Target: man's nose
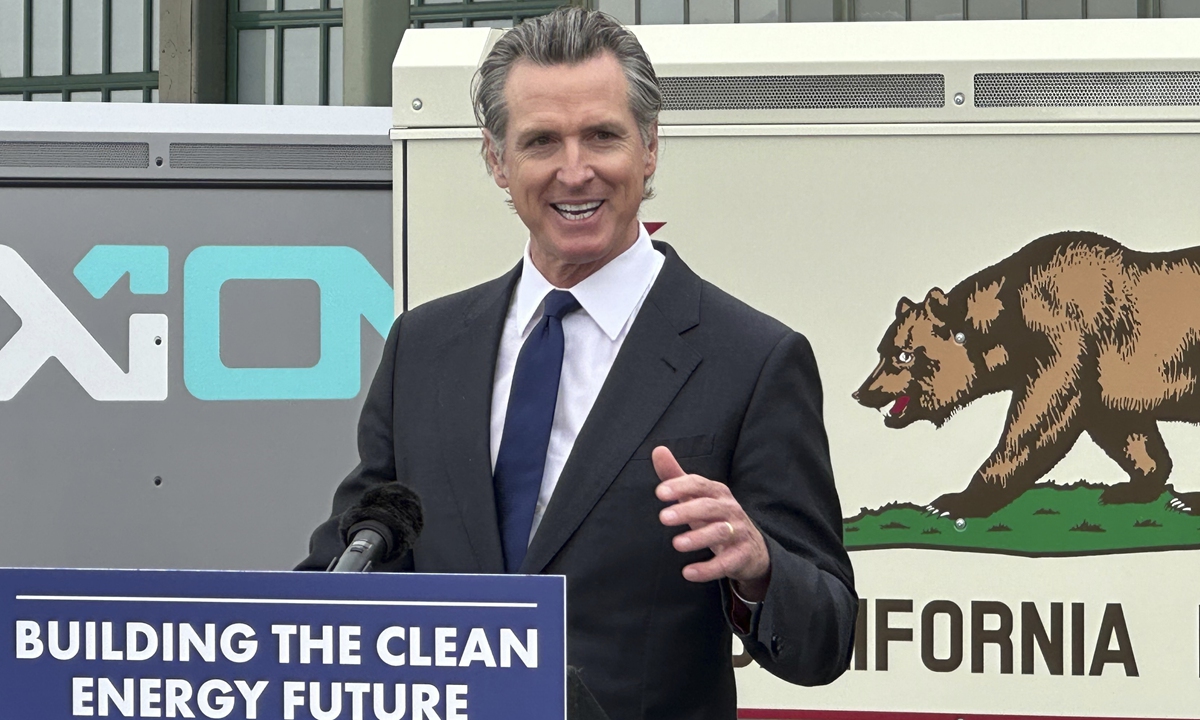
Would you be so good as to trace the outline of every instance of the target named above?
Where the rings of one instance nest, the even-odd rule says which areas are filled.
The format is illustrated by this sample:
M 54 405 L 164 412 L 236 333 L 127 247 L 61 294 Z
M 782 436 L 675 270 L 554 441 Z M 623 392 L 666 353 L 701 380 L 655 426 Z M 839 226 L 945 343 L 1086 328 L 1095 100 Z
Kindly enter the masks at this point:
M 564 149 L 563 162 L 558 172 L 559 181 L 568 186 L 579 186 L 591 180 L 595 175 L 588 154 L 578 142 L 567 142 Z

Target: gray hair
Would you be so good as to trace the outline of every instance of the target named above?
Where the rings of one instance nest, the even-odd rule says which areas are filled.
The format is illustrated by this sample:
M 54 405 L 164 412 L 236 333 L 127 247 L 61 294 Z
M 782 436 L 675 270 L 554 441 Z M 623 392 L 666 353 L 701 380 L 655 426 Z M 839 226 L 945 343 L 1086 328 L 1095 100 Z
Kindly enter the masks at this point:
M 491 135 L 498 157 L 502 157 L 508 115 L 505 97 L 505 86 L 508 74 L 517 61 L 524 59 L 543 67 L 578 64 L 610 51 L 622 67 L 629 87 L 629 104 L 644 144 L 649 145 L 653 138 L 654 126 L 662 106 L 662 97 L 654 69 L 641 45 L 631 32 L 607 14 L 575 7 L 563 7 L 543 16 L 528 20 L 502 35 L 476 72 L 473 84 L 473 104 L 477 123 Z

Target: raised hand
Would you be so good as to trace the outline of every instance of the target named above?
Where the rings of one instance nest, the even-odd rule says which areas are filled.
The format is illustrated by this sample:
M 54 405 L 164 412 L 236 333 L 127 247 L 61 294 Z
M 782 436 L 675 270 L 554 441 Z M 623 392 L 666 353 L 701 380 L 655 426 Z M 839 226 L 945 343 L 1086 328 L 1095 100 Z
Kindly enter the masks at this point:
M 757 602 L 764 598 L 770 577 L 770 559 L 763 537 L 726 485 L 697 475 L 685 473 L 671 452 L 665 447 L 654 448 L 651 459 L 660 481 L 655 493 L 661 501 L 674 503 L 660 511 L 660 521 L 668 527 L 688 525 L 689 530 L 674 536 L 673 547 L 680 552 L 690 552 L 707 548 L 715 554 L 711 560 L 687 565 L 683 570 L 684 577 L 693 583 L 728 578 L 735 583 L 738 594 L 748 601 Z

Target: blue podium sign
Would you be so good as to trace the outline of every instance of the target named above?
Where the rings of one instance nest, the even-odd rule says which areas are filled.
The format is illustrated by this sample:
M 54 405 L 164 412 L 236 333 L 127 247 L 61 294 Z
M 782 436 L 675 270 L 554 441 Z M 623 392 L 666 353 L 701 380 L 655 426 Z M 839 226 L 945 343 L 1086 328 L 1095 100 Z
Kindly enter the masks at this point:
M 552 576 L 519 576 L 249 572 L 2 569 L 0 579 L 0 716 L 6 720 L 54 720 L 82 717 L 139 718 L 231 718 L 257 720 L 446 720 L 565 717 L 565 579 Z

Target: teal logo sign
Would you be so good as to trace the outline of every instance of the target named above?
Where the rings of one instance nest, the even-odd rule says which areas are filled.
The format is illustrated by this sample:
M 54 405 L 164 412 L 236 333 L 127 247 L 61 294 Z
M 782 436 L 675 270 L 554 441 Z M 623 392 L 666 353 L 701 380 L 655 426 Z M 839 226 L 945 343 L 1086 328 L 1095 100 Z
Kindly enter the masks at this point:
M 361 317 L 378 333 L 386 336 L 394 317 L 392 287 L 355 248 L 335 246 L 201 246 L 190 253 L 184 263 L 183 304 L 183 361 L 185 386 L 190 394 L 202 400 L 322 400 L 355 398 L 361 387 Z M 14 249 L 0 244 L 0 297 L 21 319 L 20 329 L 0 348 L 0 402 L 13 398 L 49 359 L 56 358 L 90 396 L 99 401 L 162 401 L 168 394 L 169 319 L 165 314 L 134 314 L 129 317 L 128 371 L 121 368 L 105 351 L 85 327 Z M 313 367 L 231 368 L 222 362 L 220 342 L 221 286 L 229 280 L 307 280 L 316 283 L 320 294 L 320 358 Z M 164 246 L 97 245 L 75 266 L 74 276 L 93 297 L 101 300 L 126 274 L 133 294 L 162 295 L 169 290 L 169 249 Z
M 358 251 L 348 247 L 201 246 L 191 253 L 184 264 L 184 381 L 190 393 L 201 400 L 344 399 L 356 397 L 360 388 L 360 317 L 365 317 L 375 330 L 386 336 L 393 319 L 393 290 Z M 320 289 L 320 361 L 311 368 L 226 368 L 220 357 L 220 288 L 226 281 L 235 279 L 278 280 L 313 280 Z

